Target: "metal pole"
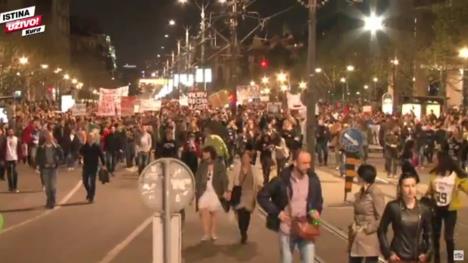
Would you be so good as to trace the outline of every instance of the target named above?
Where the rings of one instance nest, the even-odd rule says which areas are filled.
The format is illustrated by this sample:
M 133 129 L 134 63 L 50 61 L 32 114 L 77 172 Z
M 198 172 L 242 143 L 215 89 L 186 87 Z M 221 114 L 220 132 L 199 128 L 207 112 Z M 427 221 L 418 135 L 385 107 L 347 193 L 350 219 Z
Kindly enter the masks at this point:
M 172 262 L 171 259 L 171 220 L 170 197 L 170 181 L 167 164 L 166 162 L 161 162 L 162 168 L 164 184 L 164 216 L 163 220 L 164 224 L 164 262 Z
M 207 85 L 206 86 L 205 75 L 205 33 L 206 29 L 205 18 L 205 6 L 203 3 L 201 11 L 201 63 L 202 77 L 204 90 L 206 91 Z
M 313 160 L 315 156 L 315 141 L 316 119 L 315 110 L 317 97 L 315 89 L 315 75 L 316 53 L 316 22 L 317 0 L 309 0 L 309 12 L 308 35 L 308 82 L 307 111 L 306 129 L 307 143 L 307 150 L 311 155 Z M 314 170 L 315 166 L 313 161 L 312 170 Z

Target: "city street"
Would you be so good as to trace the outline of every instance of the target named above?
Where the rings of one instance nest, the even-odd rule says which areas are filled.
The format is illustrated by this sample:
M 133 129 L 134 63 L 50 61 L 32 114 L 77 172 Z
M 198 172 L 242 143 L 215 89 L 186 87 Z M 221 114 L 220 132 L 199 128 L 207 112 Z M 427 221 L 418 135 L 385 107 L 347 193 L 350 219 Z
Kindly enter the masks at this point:
M 80 181 L 80 169 L 71 172 L 63 169 L 59 172 L 58 187 L 58 195 L 59 205 L 53 210 L 45 210 L 43 206 L 45 202 L 38 175 L 22 164 L 19 170 L 20 177 L 19 181 L 20 193 L 11 194 L 4 191 L 6 185 L 1 182 L 0 202 L 1 212 L 5 218 L 4 230 L 0 234 L 0 257 L 3 262 L 15 263 L 32 262 L 98 262 L 151 262 L 152 231 L 151 224 L 151 212 L 144 206 L 137 189 L 137 175 L 123 168 L 118 171 L 110 184 L 98 185 L 95 203 L 89 205 L 85 200 L 85 193 Z M 187 216 L 183 231 L 183 257 L 185 262 L 278 262 L 279 254 L 277 235 L 266 229 L 264 213 L 258 209 L 253 215 L 249 233 L 249 241 L 247 245 L 240 245 L 234 213 L 222 214 L 219 219 L 218 241 L 200 243 L 202 232 L 200 222 L 193 206 L 186 209 Z M 317 258 L 319 262 L 346 262 L 346 230 L 352 219 L 352 204 L 343 204 L 343 181 L 330 163 L 330 167 L 319 167 L 318 173 L 321 180 L 326 205 L 323 212 L 322 235 L 317 243 Z M 468 211 L 465 198 L 465 207 L 459 214 L 456 234 L 457 248 L 468 251 Z M 381 172 L 379 185 L 389 201 L 395 194 L 394 182 L 385 183 L 386 177 Z M 382 162 L 379 154 L 372 154 L 369 162 L 374 163 L 381 169 Z M 419 189 L 424 192 L 427 175 L 423 174 L 423 182 Z M 261 171 L 257 169 L 257 175 L 261 177 Z M 352 191 L 358 191 L 356 185 Z

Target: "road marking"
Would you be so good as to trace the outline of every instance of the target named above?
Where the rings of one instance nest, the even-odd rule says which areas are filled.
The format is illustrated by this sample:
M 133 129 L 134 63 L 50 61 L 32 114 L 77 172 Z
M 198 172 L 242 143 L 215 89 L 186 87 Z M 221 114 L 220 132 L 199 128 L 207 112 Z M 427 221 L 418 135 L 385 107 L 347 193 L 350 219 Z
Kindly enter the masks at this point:
M 108 263 L 110 262 L 128 246 L 146 227 L 152 223 L 152 220 L 153 216 L 152 216 L 148 218 L 141 224 L 131 233 L 120 243 L 115 246 L 111 251 L 109 251 L 103 259 L 98 262 L 101 263 Z
M 80 188 L 82 184 L 82 183 L 81 179 L 70 192 L 60 201 L 58 206 L 57 206 L 52 210 L 48 210 L 34 217 L 22 222 L 15 225 L 13 225 L 4 229 L 4 230 L 0 232 L 0 235 L 18 228 L 38 220 L 48 215 L 54 211 L 56 211 L 61 208 L 61 205 L 67 203 L 72 197 Z

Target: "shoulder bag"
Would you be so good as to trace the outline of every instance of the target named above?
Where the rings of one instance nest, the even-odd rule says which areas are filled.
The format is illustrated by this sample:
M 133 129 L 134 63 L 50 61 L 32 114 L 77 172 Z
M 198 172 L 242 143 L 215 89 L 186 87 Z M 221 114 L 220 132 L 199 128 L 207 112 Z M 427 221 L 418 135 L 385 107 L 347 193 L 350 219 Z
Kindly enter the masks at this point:
M 304 240 L 313 241 L 315 241 L 318 236 L 320 236 L 320 229 L 319 225 L 315 225 L 309 222 L 307 216 L 303 216 L 305 217 L 300 217 L 292 218 L 291 225 L 291 235 L 297 236 L 298 237 Z M 288 208 L 290 216 L 292 217 L 291 198 L 288 190 Z

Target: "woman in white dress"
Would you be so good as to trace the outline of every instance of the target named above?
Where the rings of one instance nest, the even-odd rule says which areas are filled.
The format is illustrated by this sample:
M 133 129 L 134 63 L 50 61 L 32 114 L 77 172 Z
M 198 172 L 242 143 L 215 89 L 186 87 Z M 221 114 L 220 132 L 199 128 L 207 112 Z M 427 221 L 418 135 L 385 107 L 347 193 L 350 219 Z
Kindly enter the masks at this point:
M 228 181 L 226 168 L 223 162 L 217 158 L 216 151 L 212 146 L 208 146 L 202 149 L 202 160 L 195 176 L 196 184 L 197 207 L 200 213 L 204 234 L 201 241 L 205 241 L 211 238 L 213 241 L 217 239 L 216 230 L 216 216 L 218 211 L 222 209 L 220 199 L 227 195 Z

